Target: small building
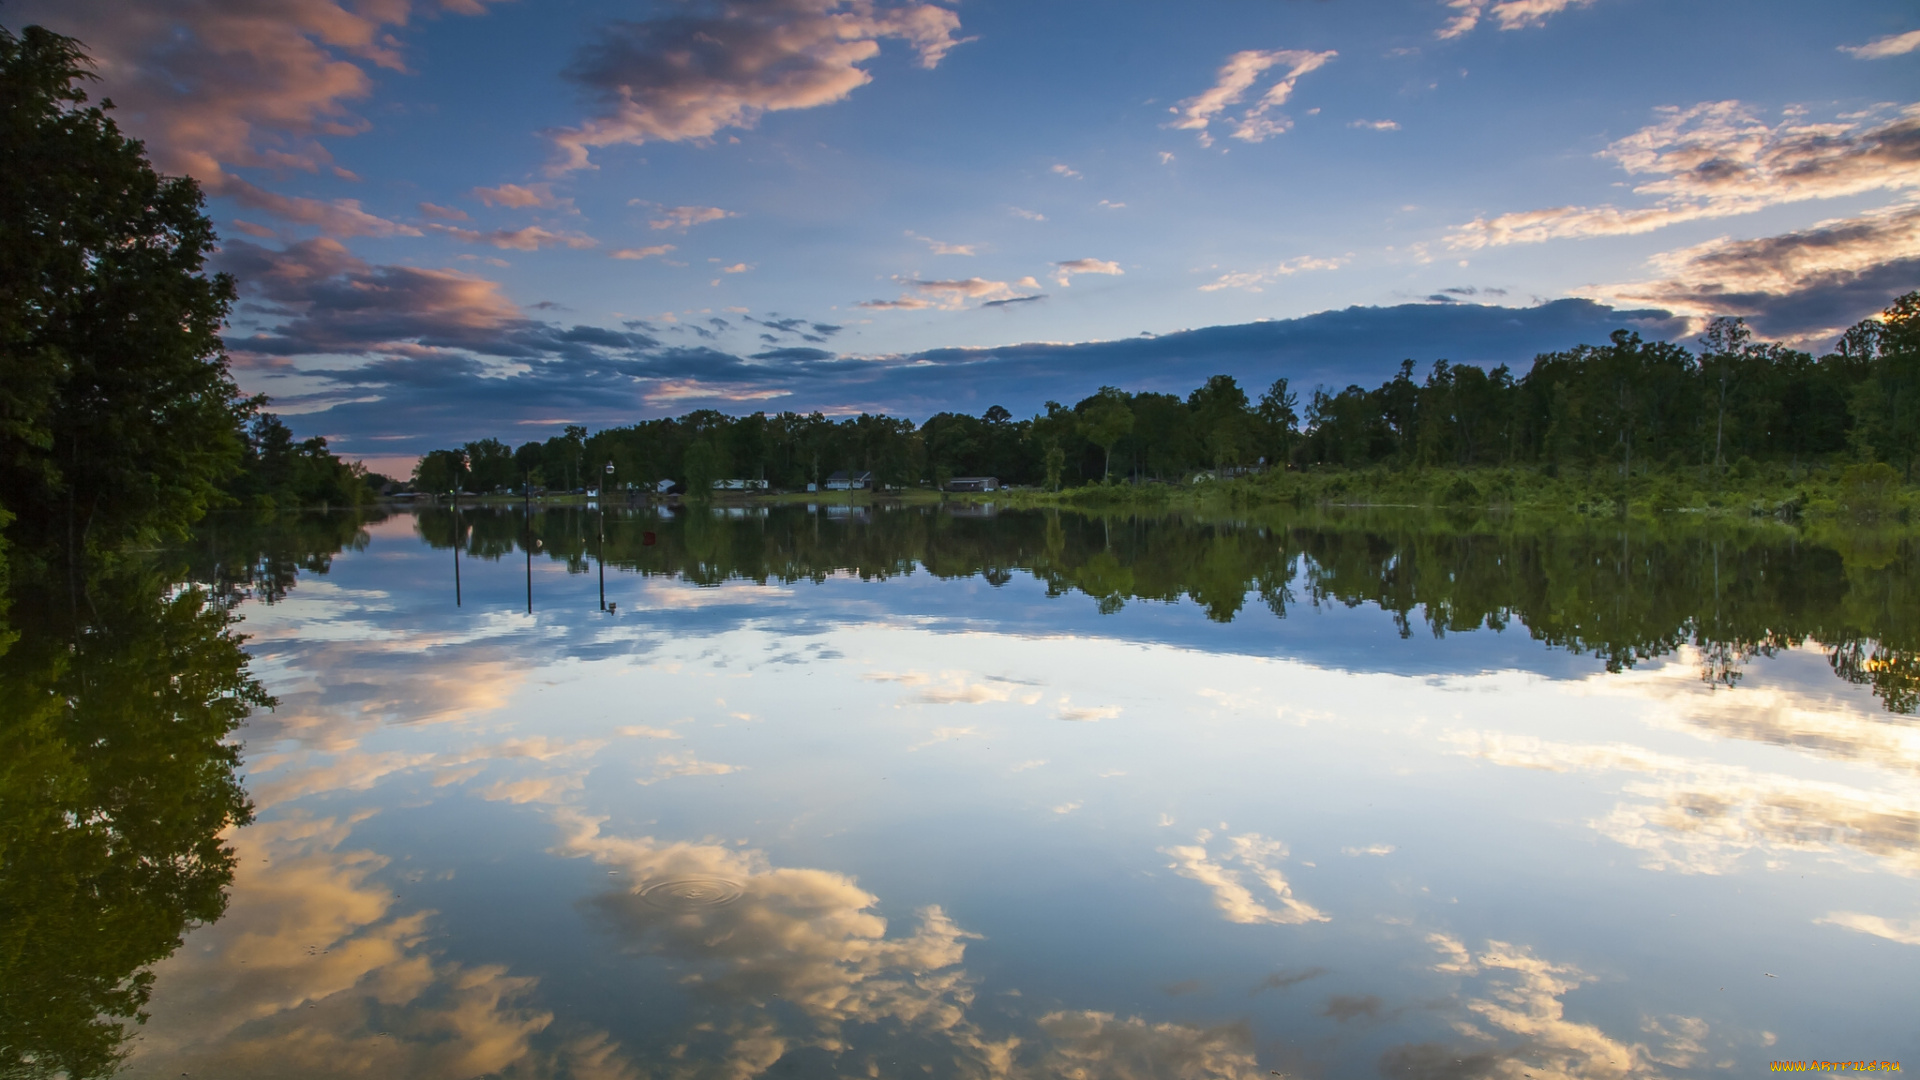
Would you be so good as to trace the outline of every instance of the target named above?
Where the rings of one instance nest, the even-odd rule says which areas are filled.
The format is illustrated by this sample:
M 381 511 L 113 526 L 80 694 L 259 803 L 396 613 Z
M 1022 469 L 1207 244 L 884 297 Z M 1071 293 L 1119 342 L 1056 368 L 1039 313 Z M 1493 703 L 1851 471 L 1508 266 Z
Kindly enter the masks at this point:
M 761 479 L 727 479 L 711 481 L 713 490 L 734 491 L 765 491 L 768 487 L 768 481 Z
M 861 471 L 850 473 L 843 471 L 836 471 L 828 477 L 824 487 L 829 491 L 862 490 L 872 489 L 873 484 L 873 474 L 869 471 Z
M 956 477 L 949 479 L 944 489 L 953 492 L 993 492 L 999 489 L 1000 483 L 996 477 Z

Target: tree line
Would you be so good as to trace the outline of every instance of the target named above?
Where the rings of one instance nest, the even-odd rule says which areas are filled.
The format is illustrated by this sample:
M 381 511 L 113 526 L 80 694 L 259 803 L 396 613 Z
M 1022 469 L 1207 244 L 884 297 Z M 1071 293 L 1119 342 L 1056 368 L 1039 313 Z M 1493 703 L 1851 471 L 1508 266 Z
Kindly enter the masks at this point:
M 0 26 L 0 298 L 0 521 L 17 559 L 78 565 L 86 554 L 180 535 L 210 508 L 225 505 L 351 505 L 370 497 L 369 476 L 330 451 L 324 438 L 295 439 L 282 421 L 264 411 L 265 398 L 242 395 L 232 378 L 220 334 L 237 294 L 230 276 L 202 272 L 217 240 L 193 179 L 162 176 L 152 168 L 142 143 L 123 134 L 110 115 L 111 102 L 90 103 L 84 87 L 93 63 L 77 41 L 31 25 L 17 35 Z
M 836 472 L 870 472 L 880 487 L 943 486 L 951 477 L 991 475 L 1009 483 L 1055 488 L 1107 481 L 1179 481 L 1206 470 L 1225 475 L 1251 467 L 1433 468 L 1526 467 L 1610 472 L 1624 478 L 1689 468 L 1710 476 L 1768 462 L 1807 467 L 1839 461 L 1886 463 L 1910 483 L 1920 451 L 1920 290 L 1848 330 L 1825 356 L 1757 340 L 1741 318 L 1715 319 L 1693 349 L 1616 330 L 1608 342 L 1537 355 L 1526 372 L 1437 361 L 1422 375 L 1410 359 L 1379 387 L 1315 388 L 1304 401 L 1283 377 L 1253 397 L 1230 375 L 1216 375 L 1187 395 L 1102 388 L 1070 407 L 1049 400 L 1042 413 L 1020 420 L 997 404 L 978 416 L 942 411 L 918 425 L 907 419 L 866 414 L 834 421 L 818 412 L 731 416 L 711 409 L 589 432 L 577 424 L 546 440 L 513 447 L 490 437 L 425 455 L 413 476 L 420 491 L 490 493 L 534 486 L 568 491 L 598 486 L 609 463 L 615 485 L 652 489 L 664 479 L 703 493 L 717 480 L 740 477 L 795 490 Z
M 1402 637 L 1516 629 L 1547 645 L 1599 658 L 1611 672 L 1695 646 L 1711 681 L 1731 684 L 1749 657 L 1817 641 L 1837 676 L 1867 686 L 1895 713 L 1913 713 L 1920 705 L 1920 544 L 1911 534 L 1839 529 L 1823 536 L 1766 528 L 1573 519 L 1546 531 L 1487 516 L 1399 510 L 1242 512 L 1229 521 L 1174 514 L 1118 515 L 1013 510 L 988 517 L 885 504 L 837 517 L 786 504 L 733 515 L 686 507 L 604 514 L 573 505 L 524 515 L 517 506 L 435 507 L 418 512 L 417 529 L 427 544 L 485 561 L 534 555 L 588 575 L 596 564 L 695 584 L 820 582 L 838 573 L 879 581 L 924 572 L 943 579 L 978 577 L 997 587 L 1028 573 L 1055 596 L 1083 593 L 1109 614 L 1134 601 L 1191 602 L 1209 619 L 1222 623 L 1263 612 L 1282 619 L 1303 606 L 1377 607 L 1392 617 Z

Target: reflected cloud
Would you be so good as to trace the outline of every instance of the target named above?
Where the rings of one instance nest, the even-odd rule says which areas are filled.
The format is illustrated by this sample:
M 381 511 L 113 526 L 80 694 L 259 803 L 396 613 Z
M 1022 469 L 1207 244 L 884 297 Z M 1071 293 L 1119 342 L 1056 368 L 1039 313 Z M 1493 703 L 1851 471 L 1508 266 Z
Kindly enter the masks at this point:
M 739 771 L 740 767 L 722 763 L 701 761 L 695 754 L 690 752 L 683 754 L 663 754 L 655 760 L 653 774 L 636 778 L 636 782 L 643 786 L 678 777 L 692 776 L 725 775 Z
M 1152 1023 L 1136 1017 L 1120 1018 L 1111 1013 L 1092 1011 L 1060 1011 L 1041 1016 L 1038 1026 L 1054 1041 L 1042 1063 L 1042 1075 L 1072 1080 L 1219 1080 L 1265 1077 L 1256 1060 L 1251 1031 L 1244 1022 L 1206 1028 L 1180 1023 Z
M 1827 758 L 1862 764 L 1920 778 L 1920 726 L 1835 693 L 1812 692 L 1789 685 L 1746 685 L 1730 690 L 1703 681 L 1704 657 L 1700 650 L 1690 647 L 1681 650 L 1672 663 L 1643 667 L 1588 681 L 1591 693 L 1641 698 L 1649 703 L 1648 719 L 1655 724 L 1704 736 L 1744 740 L 1797 748 Z M 1774 658 L 1773 670 L 1792 660 L 1818 666 L 1816 678 L 1831 678 L 1826 653 L 1816 646 L 1802 646 Z
M 134 1045 L 129 1072 L 156 1075 L 462 1078 L 497 1073 L 615 1077 L 635 1075 L 604 1032 L 578 1032 L 553 1051 L 537 1050 L 534 1040 L 553 1027 L 553 1014 L 529 1004 L 538 982 L 497 965 L 465 965 L 436 957 L 428 946 L 432 910 L 401 912 L 395 894 L 380 880 L 389 860 L 366 850 L 343 850 L 350 827 L 331 818 L 268 822 L 240 830 L 230 839 L 239 860 L 230 909 L 218 923 L 197 930 L 174 956 L 157 966 L 151 1019 Z
M 1643 1022 L 1643 1031 L 1658 1038 L 1658 1046 L 1619 1041 L 1597 1026 L 1567 1019 L 1563 996 L 1594 978 L 1573 965 L 1552 963 L 1535 955 L 1530 949 L 1492 940 L 1476 955 L 1450 935 L 1434 934 L 1428 939 L 1442 954 L 1433 971 L 1477 977 L 1480 985 L 1460 998 L 1460 1006 L 1471 1018 L 1457 1019 L 1452 1026 L 1463 1042 L 1408 1044 L 1392 1047 L 1382 1055 L 1380 1066 L 1383 1075 L 1431 1080 L 1554 1078 L 1618 1078 L 1661 1075 L 1661 1064 L 1684 1069 L 1699 1064 L 1708 1025 L 1696 1018 L 1677 1016 Z
M 1203 829 L 1197 835 L 1196 844 L 1159 849 L 1176 860 L 1168 866 L 1183 876 L 1200 882 L 1212 889 L 1215 903 L 1230 923 L 1292 925 L 1330 920 L 1330 916 L 1294 897 L 1290 885 L 1274 864 L 1287 857 L 1286 845 L 1254 833 L 1226 837 L 1226 851 L 1216 857 L 1208 849 L 1212 831 Z M 1271 898 L 1269 902 L 1259 899 L 1243 878 L 1248 876 L 1264 888 Z
M 1908 876 L 1920 875 L 1920 796 L 1911 791 L 1877 791 L 1677 757 L 1626 744 L 1594 745 L 1562 744 L 1492 732 L 1464 732 L 1445 736 L 1465 754 L 1505 766 L 1555 771 L 1628 772 L 1648 777 L 1622 785 L 1624 791 L 1653 801 L 1618 804 L 1609 815 L 1588 823 L 1606 836 L 1643 852 L 1644 867 L 1718 875 L 1733 870 L 1743 857 L 1756 851 L 1771 859 L 1788 852 L 1867 855 L 1884 868 Z
M 714 1074 L 744 1077 L 760 1074 L 795 1048 L 812 1048 L 835 1054 L 851 1051 L 840 1032 L 849 1024 L 886 1025 L 898 1033 L 934 1039 L 958 1052 L 971 1072 L 1005 1076 L 1018 1040 L 989 1042 L 965 1013 L 975 997 L 972 985 L 960 967 L 968 934 L 937 906 L 921 908 L 906 935 L 890 934 L 888 921 L 871 910 L 880 900 L 846 875 L 822 870 L 777 868 L 758 851 L 607 835 L 597 820 L 562 811 L 560 852 L 618 868 L 629 885 L 596 896 L 590 904 L 633 952 L 672 960 L 693 997 L 727 1014 L 696 1024 L 674 1058 L 717 1060 Z M 805 1024 L 783 1023 L 770 1005 L 776 1000 L 800 1011 Z
M 1815 920 L 1816 924 L 1833 925 L 1903 944 L 1920 946 L 1920 919 L 1899 920 L 1855 912 L 1836 911 Z

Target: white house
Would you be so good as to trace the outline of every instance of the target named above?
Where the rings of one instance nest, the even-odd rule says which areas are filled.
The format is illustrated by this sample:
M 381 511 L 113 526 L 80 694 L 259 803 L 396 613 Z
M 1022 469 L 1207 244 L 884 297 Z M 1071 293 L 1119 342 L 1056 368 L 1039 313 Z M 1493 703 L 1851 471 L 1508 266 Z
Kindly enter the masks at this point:
M 826 490 L 864 490 L 871 489 L 873 485 L 873 474 L 868 471 L 861 471 L 850 474 L 845 471 L 837 471 L 830 475 L 825 484 Z

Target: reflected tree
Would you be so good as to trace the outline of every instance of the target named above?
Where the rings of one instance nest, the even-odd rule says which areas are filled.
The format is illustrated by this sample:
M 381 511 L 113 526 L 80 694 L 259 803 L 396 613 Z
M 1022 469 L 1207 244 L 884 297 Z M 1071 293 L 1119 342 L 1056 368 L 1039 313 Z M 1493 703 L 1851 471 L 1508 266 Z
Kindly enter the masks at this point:
M 65 596 L 16 595 L 12 614 L 23 634 L 0 660 L 0 948 L 0 1076 L 92 1078 L 112 1073 L 152 988 L 151 965 L 175 951 L 188 928 L 221 916 L 234 867 L 225 832 L 250 820 L 251 808 L 237 775 L 238 749 L 228 738 L 251 712 L 272 702 L 250 674 L 232 616 L 202 588 L 169 588 L 171 577 L 148 569 L 88 583 L 85 624 L 71 623 Z

